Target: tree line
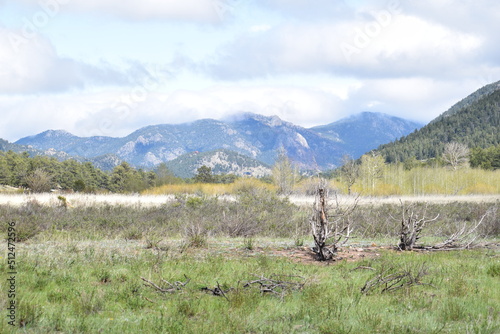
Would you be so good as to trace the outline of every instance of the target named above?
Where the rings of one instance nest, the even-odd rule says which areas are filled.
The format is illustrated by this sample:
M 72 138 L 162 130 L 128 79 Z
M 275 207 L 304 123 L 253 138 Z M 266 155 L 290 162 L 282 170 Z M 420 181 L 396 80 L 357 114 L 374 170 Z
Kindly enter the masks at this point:
M 153 170 L 145 170 L 135 168 L 125 161 L 108 172 L 95 167 L 91 162 L 81 162 L 71 159 L 60 161 L 54 157 L 40 156 L 31 157 L 28 152 L 17 153 L 12 151 L 0 151 L 0 184 L 15 187 L 28 189 L 34 192 L 47 192 L 53 190 L 66 190 L 78 192 L 114 192 L 118 193 L 139 192 L 166 184 L 193 183 L 214 183 L 227 184 L 235 182 L 240 176 L 232 174 L 215 174 L 211 168 L 207 166 L 199 167 L 194 177 L 186 179 L 178 178 L 170 171 L 165 163 L 161 163 Z M 299 178 L 298 169 L 294 167 L 284 151 L 279 151 L 277 162 L 273 170 L 273 176 L 264 177 L 260 180 L 270 184 L 274 181 L 279 185 L 279 194 L 289 194 Z
M 134 168 L 125 161 L 108 173 L 97 168 L 90 162 L 81 162 L 71 159 L 60 161 L 53 157 L 41 156 L 30 157 L 28 152 L 18 153 L 9 150 L 8 152 L 0 152 L 0 184 L 15 187 L 28 188 L 35 192 L 45 192 L 53 189 L 70 190 L 80 192 L 97 192 L 101 191 L 120 192 L 139 192 L 148 188 L 168 183 L 180 182 L 166 167 L 165 164 L 161 164 L 153 172 Z
M 443 153 L 434 159 L 419 160 L 414 156 L 402 162 L 387 164 L 383 156 L 374 151 L 364 155 L 360 159 L 356 160 L 346 156 L 341 167 L 331 172 L 326 176 L 339 181 L 338 185 L 345 189 L 346 193 L 357 192 L 375 195 L 406 194 L 422 194 L 494 193 L 500 191 L 498 180 L 499 175 L 497 171 L 500 167 L 500 145 L 492 146 L 485 149 L 477 148 L 469 149 L 465 144 L 451 142 L 444 145 Z
M 0 185 L 26 188 L 36 192 L 44 192 L 56 189 L 80 192 L 114 192 L 118 193 L 137 192 L 168 184 L 191 183 L 218 183 L 227 184 L 235 182 L 239 177 L 233 174 L 215 175 L 209 166 L 201 166 L 193 178 L 183 179 L 176 177 L 163 162 L 153 170 L 136 169 L 124 161 L 109 173 L 97 168 L 90 162 L 81 162 L 71 159 L 60 161 L 53 157 L 41 156 L 32 157 L 26 152 L 20 153 L 0 151 Z M 419 160 L 414 156 L 393 165 L 400 166 L 406 171 L 421 168 L 449 167 L 454 170 L 467 166 L 478 169 L 495 170 L 500 168 L 500 145 L 483 148 L 477 147 L 470 150 L 466 145 L 454 142 L 445 145 L 444 152 L 435 159 Z M 342 167 L 319 175 L 331 179 L 336 179 L 346 186 L 346 192 L 351 194 L 355 185 L 374 191 L 383 175 L 387 173 L 387 164 L 382 155 L 372 152 L 356 160 L 344 156 Z M 295 191 L 296 186 L 304 179 L 297 168 L 287 156 L 285 150 L 279 150 L 270 176 L 260 179 L 267 183 L 274 183 L 277 187 L 277 194 L 288 195 Z

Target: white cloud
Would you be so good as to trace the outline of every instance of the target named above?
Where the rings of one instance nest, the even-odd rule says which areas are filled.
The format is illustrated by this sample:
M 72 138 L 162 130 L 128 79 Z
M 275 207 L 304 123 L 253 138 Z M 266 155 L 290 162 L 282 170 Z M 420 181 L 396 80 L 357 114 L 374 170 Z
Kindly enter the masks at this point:
M 21 17 L 0 24 L 0 84 L 1 136 L 11 140 L 53 128 L 62 128 L 81 136 L 96 135 L 123 136 L 140 127 L 151 124 L 188 122 L 201 118 L 221 118 L 237 112 L 247 111 L 271 115 L 305 126 L 329 123 L 349 114 L 367 110 L 384 112 L 421 121 L 429 121 L 475 90 L 500 78 L 500 35 L 497 31 L 500 20 L 500 2 L 493 0 L 464 0 L 408 1 L 388 0 L 361 1 L 301 0 L 169 0 L 165 1 L 81 0 L 0 0 L 0 5 L 7 4 L 4 19 L 13 13 Z M 152 76 L 150 69 L 142 66 L 159 60 L 159 67 L 172 69 L 167 75 L 158 74 L 159 82 L 149 81 L 144 92 L 144 80 Z M 40 16 L 35 31 L 12 30 L 12 25 L 23 23 L 23 14 L 30 20 Z M 123 69 L 123 64 L 104 62 L 137 56 Z M 115 39 L 125 40 L 131 44 L 113 51 Z M 138 34 L 129 40 L 119 27 L 126 27 Z M 230 21 L 227 25 L 200 27 L 198 23 L 216 23 Z M 355 51 L 347 57 L 343 45 L 351 45 Z M 97 21 L 106 23 L 84 29 L 88 19 L 89 25 Z M 99 34 L 105 26 L 110 28 L 105 39 Z M 202 62 L 204 55 L 216 49 L 217 53 Z M 100 46 L 106 43 L 112 46 L 104 54 Z M 137 43 L 141 38 L 150 39 L 155 43 Z M 12 39 L 15 35 L 24 37 L 21 44 Z M 164 36 L 178 34 L 181 38 L 170 40 Z M 40 4 L 53 4 L 50 12 Z M 80 60 L 60 55 L 60 50 Z M 170 63 L 172 54 L 183 54 Z M 44 24 L 43 13 L 52 19 Z M 71 25 L 71 19 L 77 19 L 80 25 Z M 95 61 L 89 64 L 85 54 Z M 109 58 L 97 63 L 104 55 Z M 229 16 L 239 20 L 226 20 Z
M 375 79 L 365 80 L 363 85 L 351 91 L 348 98 L 345 102 L 345 108 L 354 111 L 375 111 L 387 113 L 400 117 L 418 121 L 425 123 L 433 119 L 463 98 L 472 93 L 483 85 L 478 83 L 474 78 L 457 82 L 453 80 L 441 80 L 421 77 L 417 78 Z
M 331 20 L 340 17 L 344 18 L 353 16 L 355 12 L 351 6 L 352 0 L 316 0 L 312 2 L 309 0 L 253 0 L 266 9 L 274 11 L 280 14 L 303 20 L 310 20 L 315 21 L 323 19 Z
M 276 86 L 265 86 L 225 87 L 221 86 L 196 92 L 190 91 L 177 91 L 170 95 L 163 104 L 164 109 L 170 112 L 179 114 L 176 120 L 185 122 L 209 116 L 218 119 L 242 112 L 252 112 L 270 116 L 276 115 L 285 120 L 305 126 L 311 126 L 337 119 L 348 114 L 342 107 L 341 99 L 337 96 L 322 90 L 298 87 Z
M 150 74 L 138 63 L 129 64 L 129 68 L 125 71 L 105 63 L 98 65 L 93 65 L 59 56 L 50 41 L 44 37 L 35 33 L 29 36 L 21 30 L 11 30 L 0 27 L 0 45 L 4 45 L 0 50 L 0 94 L 26 94 L 48 92 L 61 92 L 77 88 L 82 89 L 87 86 L 102 85 L 128 85 L 145 79 Z
M 140 21 L 154 19 L 172 19 L 206 23 L 216 23 L 222 21 L 234 11 L 237 5 L 239 0 L 185 0 L 181 1 L 177 0 L 148 0 L 134 1 L 112 0 L 47 0 L 39 2 L 38 0 L 20 0 L 29 5 L 40 7 L 39 3 L 50 2 L 59 7 L 61 11 L 69 11 L 81 13 L 98 14 L 103 14 L 111 16 Z
M 0 108 L 2 111 L 2 121 L 0 124 L 0 131 L 2 138 L 14 141 L 22 137 L 35 134 L 50 129 L 64 129 L 69 131 L 74 129 L 74 123 L 88 110 L 88 106 L 84 98 L 76 96 L 67 97 L 55 95 L 47 96 L 35 95 L 29 96 L 0 96 Z
M 363 111 L 377 111 L 426 123 L 484 84 L 477 80 L 451 81 L 442 81 L 425 78 L 403 79 L 371 79 L 352 86 L 345 98 L 340 98 L 334 93 L 324 90 L 303 87 L 279 86 L 219 86 L 196 91 L 186 90 L 177 90 L 167 94 L 148 92 L 139 98 L 131 98 L 132 93 L 126 90 L 101 93 L 76 93 L 45 96 L 41 95 L 28 97 L 14 96 L 0 96 L 0 108 L 3 120 L 0 124 L 1 137 L 12 141 L 50 129 L 63 129 L 80 136 L 124 136 L 141 127 L 154 124 L 177 123 L 189 122 L 204 118 L 222 119 L 239 112 L 252 112 L 270 116 L 275 114 L 284 120 L 306 127 L 329 123 L 351 114 Z M 22 110 L 22 121 L 18 114 Z
M 306 126 L 328 123 L 347 115 L 340 98 L 332 94 L 319 90 L 294 87 L 259 86 L 249 87 L 224 87 L 220 86 L 198 91 L 177 90 L 169 94 L 149 92 L 140 99 L 130 100 L 128 91 L 116 91 L 104 93 L 78 93 L 44 96 L 34 96 L 22 98 L 18 96 L 0 96 L 0 107 L 4 121 L 0 125 L 0 132 L 3 138 L 14 140 L 50 129 L 63 129 L 80 136 L 124 136 L 141 127 L 153 124 L 176 123 L 190 122 L 202 118 L 212 118 L 219 119 L 243 112 L 253 112 L 265 115 L 276 115 L 287 121 Z M 22 127 L 13 127 L 19 117 L 18 110 L 23 110 Z
M 249 31 L 252 32 L 258 33 L 260 32 L 264 32 L 269 30 L 273 27 L 271 25 L 265 24 L 260 24 L 262 25 L 257 25 L 250 27 Z
M 258 34 L 250 34 L 242 35 L 230 44 L 221 49 L 207 68 L 215 77 L 231 80 L 245 78 L 254 78 L 293 73 L 328 73 L 334 75 L 360 77 L 373 76 L 391 77 L 418 76 L 435 73 L 438 68 L 442 76 L 459 76 L 465 65 L 476 66 L 474 62 L 483 43 L 483 38 L 474 34 L 458 32 L 413 16 L 399 15 L 390 17 L 381 25 L 373 16 L 356 21 L 328 23 L 306 23 L 294 24 L 286 23 Z

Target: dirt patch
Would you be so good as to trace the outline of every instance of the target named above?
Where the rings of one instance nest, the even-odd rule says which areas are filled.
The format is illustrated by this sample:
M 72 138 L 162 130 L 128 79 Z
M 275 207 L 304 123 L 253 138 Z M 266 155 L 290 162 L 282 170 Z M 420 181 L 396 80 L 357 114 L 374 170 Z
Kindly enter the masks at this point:
M 315 255 L 311 249 L 307 247 L 303 247 L 294 249 L 276 250 L 270 252 L 270 255 L 287 257 L 288 258 L 295 262 L 302 263 L 307 263 L 324 264 L 326 265 L 338 263 L 344 261 L 352 262 L 379 257 L 382 250 L 390 250 L 392 247 L 371 246 L 369 247 L 351 247 L 345 248 L 339 251 L 336 258 L 330 261 L 321 262 L 317 260 Z
M 387 246 L 370 246 L 368 247 L 347 247 L 338 252 L 335 259 L 328 261 L 318 261 L 313 251 L 308 247 L 277 248 L 269 247 L 256 247 L 251 250 L 239 248 L 237 249 L 233 249 L 230 254 L 237 256 L 247 256 L 252 257 L 262 255 L 274 257 L 283 257 L 289 259 L 294 262 L 299 263 L 323 265 L 330 265 L 340 263 L 344 261 L 351 262 L 360 261 L 366 259 L 371 259 L 379 257 L 382 251 L 388 251 L 393 250 L 393 247 Z
M 349 262 L 353 262 L 376 258 L 380 257 L 382 252 L 397 252 L 394 246 L 383 246 L 373 245 L 371 246 L 358 247 L 354 246 L 344 248 L 339 251 L 336 258 L 332 260 L 323 262 L 318 261 L 312 250 L 308 247 L 302 247 L 282 249 L 271 249 L 258 247 L 252 251 L 240 249 L 240 253 L 245 252 L 247 256 L 255 256 L 260 254 L 270 256 L 276 256 L 288 258 L 294 262 L 299 263 L 323 265 L 332 265 L 340 263 L 344 261 Z M 481 249 L 500 250 L 500 243 L 482 243 L 473 248 L 476 249 Z M 415 248 L 413 252 L 431 252 L 432 250 L 421 249 Z M 446 251 L 453 251 L 460 250 L 459 248 L 455 249 L 451 248 Z

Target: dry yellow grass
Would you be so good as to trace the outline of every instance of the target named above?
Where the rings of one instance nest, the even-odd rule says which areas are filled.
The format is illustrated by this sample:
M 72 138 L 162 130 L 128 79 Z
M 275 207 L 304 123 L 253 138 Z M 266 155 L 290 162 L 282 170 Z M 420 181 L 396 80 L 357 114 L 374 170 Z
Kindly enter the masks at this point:
M 221 195 L 228 195 L 235 194 L 241 191 L 247 191 L 253 189 L 264 189 L 275 192 L 276 188 L 274 185 L 266 183 L 254 178 L 241 178 L 230 184 L 212 184 L 206 183 L 184 184 L 177 184 L 165 185 L 147 190 L 141 193 L 144 195 L 169 195 L 192 194 L 208 195 L 212 196 Z

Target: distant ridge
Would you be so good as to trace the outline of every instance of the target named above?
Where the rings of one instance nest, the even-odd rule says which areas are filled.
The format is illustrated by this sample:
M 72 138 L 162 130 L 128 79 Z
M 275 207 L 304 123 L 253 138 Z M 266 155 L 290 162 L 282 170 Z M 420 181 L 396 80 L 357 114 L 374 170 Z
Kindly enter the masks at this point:
M 44 151 L 53 150 L 84 159 L 95 160 L 108 168 L 121 161 L 126 161 L 136 167 L 151 169 L 163 162 L 170 162 L 180 157 L 193 152 L 205 153 L 220 150 L 231 151 L 260 162 L 265 165 L 272 165 L 280 148 L 284 148 L 290 159 L 301 169 L 318 171 L 335 168 L 340 165 L 342 156 L 348 154 L 356 158 L 383 143 L 394 140 L 421 126 L 420 124 L 379 113 L 367 112 L 323 126 L 308 129 L 283 120 L 276 116 L 265 116 L 253 113 L 243 112 L 222 120 L 204 119 L 182 124 L 160 124 L 143 127 L 124 137 L 119 138 L 107 137 L 79 137 L 63 130 L 50 130 L 18 140 L 16 144 L 27 146 Z
M 442 118 L 450 116 L 475 103 L 484 97 L 485 97 L 500 89 L 500 81 L 498 81 L 487 85 L 479 89 L 465 98 L 458 102 L 449 109 L 435 119 L 430 123 L 436 122 L 442 119 Z
M 380 113 L 367 112 L 363 112 L 327 125 L 312 128 L 312 130 L 322 135 L 335 141 L 343 143 L 347 152 L 354 158 L 358 158 L 362 155 L 371 150 L 376 148 L 382 144 L 389 143 L 422 127 L 423 124 Z

